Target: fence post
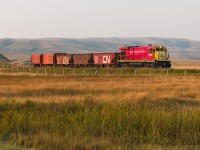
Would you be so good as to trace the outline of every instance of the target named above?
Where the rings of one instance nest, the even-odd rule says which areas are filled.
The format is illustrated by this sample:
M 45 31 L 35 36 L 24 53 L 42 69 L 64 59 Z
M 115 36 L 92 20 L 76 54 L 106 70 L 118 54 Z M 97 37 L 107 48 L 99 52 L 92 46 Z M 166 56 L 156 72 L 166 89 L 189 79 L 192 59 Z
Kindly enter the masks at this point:
M 95 76 L 97 76 L 97 69 L 95 72 Z
M 184 73 L 186 76 L 187 73 L 186 68 Z

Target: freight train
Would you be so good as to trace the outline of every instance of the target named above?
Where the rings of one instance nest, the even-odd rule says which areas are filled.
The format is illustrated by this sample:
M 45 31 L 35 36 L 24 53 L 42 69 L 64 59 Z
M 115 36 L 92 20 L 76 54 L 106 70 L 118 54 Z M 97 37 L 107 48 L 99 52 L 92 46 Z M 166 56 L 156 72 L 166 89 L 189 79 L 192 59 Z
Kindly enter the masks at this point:
M 171 63 L 169 59 L 169 55 L 168 51 L 166 47 L 161 45 L 148 45 L 146 46 L 130 46 L 120 47 L 120 52 L 118 53 L 115 52 L 111 53 L 96 53 L 74 54 L 63 53 L 43 54 L 32 54 L 31 58 L 31 62 L 34 67 L 45 66 L 53 66 L 74 67 L 108 67 L 106 66 L 113 67 L 137 67 L 158 68 L 169 68 L 171 67 Z

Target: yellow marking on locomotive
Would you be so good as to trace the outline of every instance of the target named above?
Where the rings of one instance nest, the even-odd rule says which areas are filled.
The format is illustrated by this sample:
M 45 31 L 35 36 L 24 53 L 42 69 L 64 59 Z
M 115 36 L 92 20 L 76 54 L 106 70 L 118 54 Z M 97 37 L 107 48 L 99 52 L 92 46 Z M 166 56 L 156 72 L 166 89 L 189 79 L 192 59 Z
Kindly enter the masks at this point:
M 154 56 L 154 60 L 158 60 L 158 56 L 159 56 L 158 52 L 156 51 Z
M 157 45 L 153 46 L 152 50 L 153 48 L 153 56 L 154 60 L 159 61 L 168 60 L 168 52 L 166 51 L 168 51 L 166 47 L 161 45 L 159 46 L 160 45 Z
M 152 54 L 154 60 L 158 60 L 158 52 L 157 52 L 155 47 L 151 50 L 153 50 L 153 54 L 152 52 L 153 56 Z

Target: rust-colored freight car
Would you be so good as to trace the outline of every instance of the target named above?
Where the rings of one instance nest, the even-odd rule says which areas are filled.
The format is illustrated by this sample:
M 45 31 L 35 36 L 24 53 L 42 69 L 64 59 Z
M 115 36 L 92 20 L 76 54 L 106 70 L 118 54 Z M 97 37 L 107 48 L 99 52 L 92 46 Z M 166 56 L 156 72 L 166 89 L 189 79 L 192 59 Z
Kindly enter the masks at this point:
M 55 64 L 58 66 L 68 66 L 70 64 L 71 58 L 71 54 L 63 53 L 55 53 L 54 56 L 55 60 Z
M 42 53 L 41 58 L 42 65 L 46 65 L 53 66 L 54 62 L 54 54 L 43 54 Z
M 118 60 L 119 53 L 94 53 L 93 55 L 94 65 L 97 66 L 109 66 L 116 65 L 117 63 L 117 58 Z
M 33 66 L 40 66 L 41 62 L 41 54 L 32 54 L 31 57 L 31 62 Z
M 84 66 L 86 67 L 87 66 L 91 66 L 93 62 L 92 59 L 92 54 L 72 54 L 72 59 L 73 61 L 72 62 L 74 66 L 81 66 L 79 67 Z

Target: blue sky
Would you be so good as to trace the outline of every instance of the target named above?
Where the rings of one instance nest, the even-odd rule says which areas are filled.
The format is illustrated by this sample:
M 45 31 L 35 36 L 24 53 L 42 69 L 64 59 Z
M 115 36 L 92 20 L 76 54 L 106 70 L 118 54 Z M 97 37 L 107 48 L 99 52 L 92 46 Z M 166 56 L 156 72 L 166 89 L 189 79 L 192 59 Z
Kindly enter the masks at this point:
M 0 0 L 0 38 L 38 38 L 53 37 L 70 38 L 115 37 L 146 37 L 181 38 L 196 40 L 200 41 L 200 8 L 199 10 L 200 0 L 123 0 L 15 0 Z

